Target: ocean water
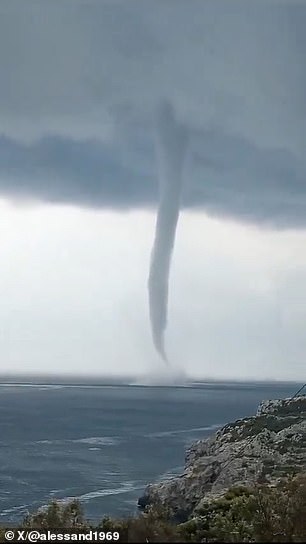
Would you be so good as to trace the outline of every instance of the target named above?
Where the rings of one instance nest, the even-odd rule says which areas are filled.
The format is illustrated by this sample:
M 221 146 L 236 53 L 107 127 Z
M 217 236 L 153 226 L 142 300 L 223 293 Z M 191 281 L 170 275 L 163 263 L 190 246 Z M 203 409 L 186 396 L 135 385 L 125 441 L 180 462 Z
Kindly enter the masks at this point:
M 194 441 L 207 436 L 224 424 L 238 418 L 253 415 L 262 399 L 290 396 L 298 389 L 298 384 L 205 384 L 187 387 L 97 386 L 38 385 L 32 386 L 0 385 L 0 523 L 18 523 L 28 511 L 32 511 L 54 499 L 78 498 L 82 503 L 87 516 L 94 521 L 100 519 L 105 515 L 123 516 L 135 513 L 138 499 L 147 483 L 167 478 L 181 472 L 184 462 L 184 449 Z

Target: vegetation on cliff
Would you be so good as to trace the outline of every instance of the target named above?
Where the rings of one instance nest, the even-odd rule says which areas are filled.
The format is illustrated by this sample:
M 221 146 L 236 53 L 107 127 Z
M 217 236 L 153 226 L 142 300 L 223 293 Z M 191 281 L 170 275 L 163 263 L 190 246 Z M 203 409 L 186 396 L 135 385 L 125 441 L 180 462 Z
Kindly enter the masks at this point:
M 124 519 L 113 519 L 105 516 L 99 524 L 94 524 L 85 518 L 80 502 L 74 500 L 67 504 L 53 502 L 45 510 L 34 513 L 27 517 L 22 524 L 23 529 L 58 529 L 80 531 L 94 530 L 107 532 L 118 531 L 121 537 L 120 542 L 263 542 L 306 542 L 306 472 L 283 481 L 274 487 L 264 484 L 258 485 L 253 488 L 241 487 L 233 487 L 218 499 L 203 501 L 197 516 L 184 523 L 174 524 L 170 514 L 164 507 L 157 505 L 148 508 L 138 516 Z M 0 531 L 0 541 L 4 541 L 3 537 L 5 529 L 3 527 Z

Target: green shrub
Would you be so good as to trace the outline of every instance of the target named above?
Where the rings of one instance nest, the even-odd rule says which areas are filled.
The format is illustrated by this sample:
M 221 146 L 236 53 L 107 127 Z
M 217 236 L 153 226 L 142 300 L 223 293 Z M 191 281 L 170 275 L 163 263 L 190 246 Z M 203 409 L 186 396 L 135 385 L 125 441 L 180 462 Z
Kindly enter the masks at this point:
M 197 534 L 192 537 L 197 538 L 199 543 L 204 534 L 207 541 L 232 542 L 304 542 L 306 538 L 306 475 L 303 474 L 281 483 L 276 487 L 265 485 L 259 485 L 251 490 L 235 488 L 231 489 L 221 498 L 209 503 L 204 503 L 200 511 L 201 516 L 198 521 Z
M 23 526 L 25 528 L 50 529 L 59 528 L 84 529 L 89 528 L 89 523 L 85 520 L 83 511 L 79 501 L 73 500 L 67 503 L 62 503 L 54 501 L 51 502 L 46 509 L 40 509 L 35 513 L 31 514 L 24 519 Z

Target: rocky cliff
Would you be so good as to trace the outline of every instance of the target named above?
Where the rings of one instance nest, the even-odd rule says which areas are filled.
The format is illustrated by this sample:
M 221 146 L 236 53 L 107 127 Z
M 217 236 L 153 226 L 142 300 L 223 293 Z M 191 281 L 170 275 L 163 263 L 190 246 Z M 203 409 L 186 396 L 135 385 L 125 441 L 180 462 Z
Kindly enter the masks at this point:
M 265 401 L 260 404 L 255 416 L 239 420 L 226 425 L 209 438 L 195 442 L 186 452 L 185 469 L 182 475 L 161 483 L 148 485 L 138 503 L 141 508 L 151 504 L 162 504 L 168 508 L 180 522 L 197 513 L 202 501 L 222 495 L 229 487 L 242 485 L 251 486 L 257 483 L 267 482 L 272 485 L 289 474 L 295 474 L 306 470 L 306 396 L 300 396 L 292 399 Z

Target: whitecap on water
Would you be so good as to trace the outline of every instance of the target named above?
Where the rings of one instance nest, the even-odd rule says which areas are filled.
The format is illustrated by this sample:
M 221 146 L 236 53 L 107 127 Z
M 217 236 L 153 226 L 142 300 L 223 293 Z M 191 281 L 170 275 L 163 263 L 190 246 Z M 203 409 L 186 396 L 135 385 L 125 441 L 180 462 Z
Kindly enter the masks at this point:
M 16 506 L 2 510 L 0 513 L 0 517 L 6 516 L 8 514 L 21 512 L 19 513 L 27 513 L 28 510 L 26 509 L 31 505 L 27 504 L 23 504 L 25 505 Z
M 72 442 L 87 444 L 91 445 L 95 445 L 110 446 L 117 445 L 120 443 L 120 439 L 116 437 L 113 437 L 102 436 L 98 437 L 87 437 L 79 439 L 73 440 Z
M 215 424 L 208 426 L 191 428 L 187 429 L 183 429 L 164 431 L 160 432 L 150 433 L 146 435 L 145 436 L 149 438 L 162 438 L 166 436 L 170 436 L 182 434 L 193 434 L 196 432 L 206 431 L 210 431 L 215 430 L 219 428 L 224 424 L 221 423 L 219 424 Z
M 80 503 L 85 503 L 98 498 L 103 497 L 122 494 L 141 489 L 143 489 L 143 485 L 141 486 L 137 485 L 134 481 L 128 481 L 123 483 L 120 487 L 108 489 L 100 489 L 93 491 L 77 496 L 71 497 L 73 496 L 62 498 L 64 499 L 58 499 L 58 502 L 65 503 L 69 502 L 69 501 L 77 499 Z
M 173 468 L 161 475 L 158 479 L 159 482 L 163 482 L 174 478 L 175 477 L 180 475 L 184 471 L 184 467 L 182 466 L 178 466 Z
M 87 437 L 75 439 L 51 440 L 40 440 L 36 441 L 36 444 L 41 444 L 50 445 L 70 443 L 82 444 L 106 446 L 113 446 L 118 445 L 121 441 L 119 437 L 100 436 L 96 437 Z

